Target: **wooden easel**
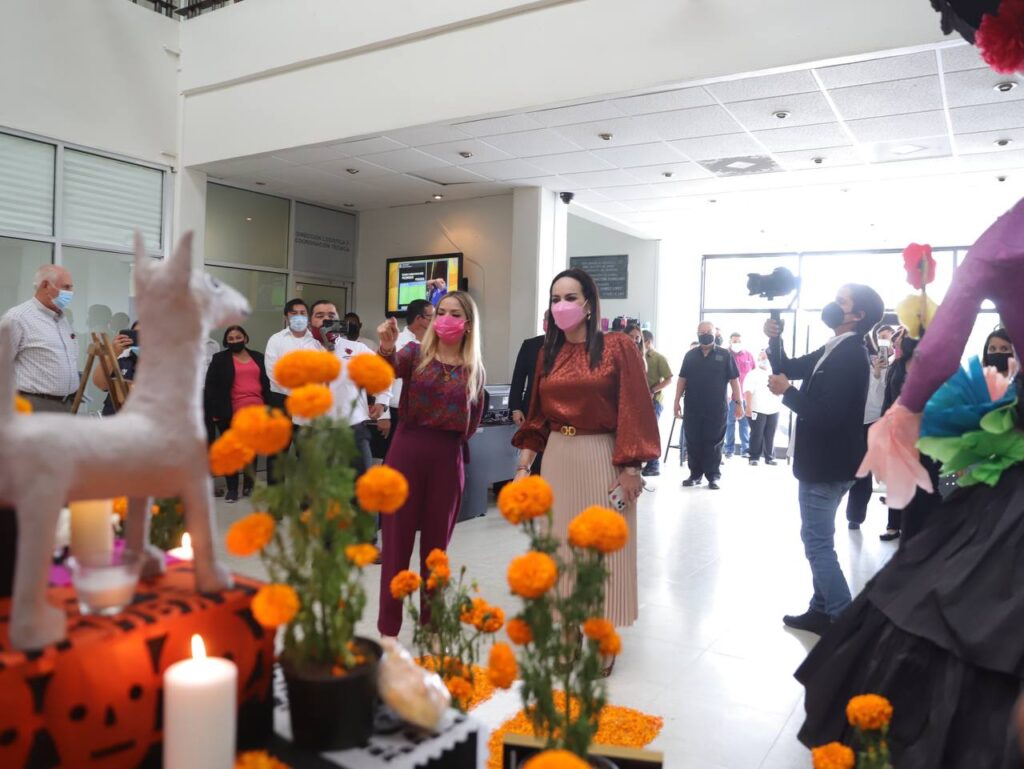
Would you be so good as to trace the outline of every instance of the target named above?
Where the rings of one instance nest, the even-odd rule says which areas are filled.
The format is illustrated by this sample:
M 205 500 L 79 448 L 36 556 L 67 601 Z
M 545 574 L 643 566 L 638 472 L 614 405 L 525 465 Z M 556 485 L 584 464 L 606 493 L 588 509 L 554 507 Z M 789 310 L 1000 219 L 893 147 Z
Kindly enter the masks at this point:
M 118 358 L 111 341 L 106 332 L 99 334 L 91 332 L 92 342 L 89 347 L 86 361 L 80 383 L 75 396 L 71 410 L 71 414 L 77 414 L 87 385 L 90 380 L 92 368 L 97 358 L 107 384 L 107 388 L 115 413 L 122 407 L 129 393 L 129 387 L 121 372 L 117 359 Z

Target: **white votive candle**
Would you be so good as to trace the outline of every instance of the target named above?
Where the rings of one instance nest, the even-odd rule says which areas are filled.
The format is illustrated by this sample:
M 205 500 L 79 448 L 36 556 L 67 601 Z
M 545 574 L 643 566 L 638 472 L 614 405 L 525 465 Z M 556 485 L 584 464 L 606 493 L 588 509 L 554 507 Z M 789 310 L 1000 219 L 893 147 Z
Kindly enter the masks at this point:
M 167 554 L 181 561 L 190 561 L 194 560 L 194 554 L 192 549 L 190 535 L 187 533 L 183 533 L 180 547 L 169 550 Z
M 227 659 L 206 657 L 205 648 L 201 637 L 195 634 L 192 638 L 193 658 L 173 663 L 164 674 L 164 718 L 163 769 L 233 769 L 235 761 L 237 666 Z
M 137 583 L 138 577 L 137 573 L 124 569 L 111 567 L 107 569 L 83 569 L 75 576 L 74 586 L 80 602 L 88 613 L 96 614 L 115 613 L 131 603 Z
M 112 555 L 114 539 L 111 518 L 113 514 L 112 500 L 84 500 L 70 503 L 70 546 L 72 555 L 81 562 L 96 563 L 109 562 Z

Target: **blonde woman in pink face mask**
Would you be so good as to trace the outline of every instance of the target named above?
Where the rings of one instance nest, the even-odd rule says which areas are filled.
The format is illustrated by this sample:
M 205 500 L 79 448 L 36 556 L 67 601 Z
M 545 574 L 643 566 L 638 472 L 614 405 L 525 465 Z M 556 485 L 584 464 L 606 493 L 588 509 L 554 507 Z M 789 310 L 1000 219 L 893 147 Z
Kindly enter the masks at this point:
M 659 456 L 660 440 L 642 360 L 632 340 L 626 334 L 600 332 L 600 299 L 594 281 L 584 270 L 572 269 L 560 273 L 551 284 L 549 307 L 551 319 L 537 364 L 528 416 L 512 441 L 521 451 L 515 478 L 526 477 L 537 453 L 543 452 L 542 473 L 554 492 L 554 531 L 567 555 L 565 540 L 570 519 L 591 505 L 610 507 L 609 495 L 614 492 L 625 501 L 621 513 L 629 524 L 630 536 L 626 547 L 609 557 L 610 578 L 606 590 L 605 616 L 617 626 L 630 626 L 638 616 L 636 549 L 636 501 L 642 490 L 641 465 Z M 606 659 L 605 675 L 610 674 L 615 658 Z M 568 585 L 560 584 L 561 591 L 572 588 Z

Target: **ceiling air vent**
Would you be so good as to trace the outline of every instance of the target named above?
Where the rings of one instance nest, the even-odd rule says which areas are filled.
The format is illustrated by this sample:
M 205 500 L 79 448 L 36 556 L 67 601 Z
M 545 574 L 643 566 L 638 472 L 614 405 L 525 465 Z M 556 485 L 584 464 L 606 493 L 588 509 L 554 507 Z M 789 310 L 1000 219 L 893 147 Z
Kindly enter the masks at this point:
M 741 156 L 735 157 L 700 161 L 700 165 L 709 171 L 719 176 L 735 176 L 775 172 L 783 170 L 769 156 Z

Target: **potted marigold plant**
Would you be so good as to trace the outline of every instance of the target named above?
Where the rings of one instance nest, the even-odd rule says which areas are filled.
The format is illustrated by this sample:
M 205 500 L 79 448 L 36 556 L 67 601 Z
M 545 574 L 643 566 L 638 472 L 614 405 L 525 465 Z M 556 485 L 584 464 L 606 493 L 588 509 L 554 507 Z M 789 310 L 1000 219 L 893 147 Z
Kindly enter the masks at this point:
M 418 662 L 432 672 L 438 673 L 446 685 L 457 708 L 464 712 L 487 697 L 492 690 L 487 688 L 491 677 L 478 666 L 481 645 L 484 638 L 498 632 L 504 626 L 505 616 L 501 608 L 490 604 L 482 597 L 470 595 L 477 587 L 466 583 L 466 567 L 461 569 L 457 580 L 453 580 L 448 555 L 440 549 L 433 549 L 426 559 L 426 565 L 430 572 L 425 586 L 418 574 L 407 570 L 399 573 L 393 578 L 390 588 L 393 596 L 405 600 L 407 611 L 414 623 L 414 644 L 418 653 Z M 421 591 L 426 610 L 422 619 L 414 599 Z
M 597 728 L 597 717 L 607 701 L 600 657 L 618 655 L 622 643 L 611 622 L 603 617 L 606 582 L 609 573 L 604 558 L 625 546 L 629 528 L 621 515 L 609 509 L 591 506 L 570 522 L 566 558 L 560 553 L 559 542 L 551 533 L 553 492 L 541 477 L 532 476 L 507 484 L 499 494 L 498 507 L 508 521 L 521 527 L 530 539 L 530 551 L 511 560 L 507 574 L 510 590 L 523 599 L 523 611 L 506 624 L 510 640 L 521 648 L 518 665 L 523 683 L 521 692 L 524 708 L 533 722 L 535 734 L 545 741 L 547 747 L 565 749 L 581 758 L 585 758 Z M 491 669 L 507 676 L 514 663 L 509 650 L 496 646 L 491 655 Z M 556 589 L 557 581 L 564 580 L 562 589 Z
M 238 557 L 259 554 L 271 580 L 253 598 L 251 610 L 258 623 L 269 628 L 284 627 L 281 661 L 288 690 L 293 737 L 298 746 L 318 750 L 337 750 L 364 744 L 371 733 L 376 691 L 376 665 L 381 653 L 379 644 L 354 634 L 367 602 L 360 572 L 376 559 L 376 513 L 391 514 L 403 505 L 409 490 L 403 475 L 387 467 L 374 467 L 357 480 L 352 464 L 357 454 L 352 430 L 345 420 L 331 416 L 332 394 L 327 384 L 340 374 L 340 361 L 329 352 L 302 350 L 284 355 L 275 366 L 275 378 L 292 391 L 285 403 L 290 414 L 311 420 L 292 436 L 291 422 L 282 413 L 256 406 L 238 411 L 229 430 L 210 447 L 211 464 L 215 473 L 236 471 L 257 454 L 275 453 L 292 441 L 292 449 L 278 459 L 283 479 L 274 485 L 257 487 L 253 499 L 258 511 L 232 524 L 227 534 L 227 550 Z M 388 388 L 394 376 L 390 364 L 374 355 L 362 355 L 349 360 L 347 374 L 357 386 L 374 394 Z

